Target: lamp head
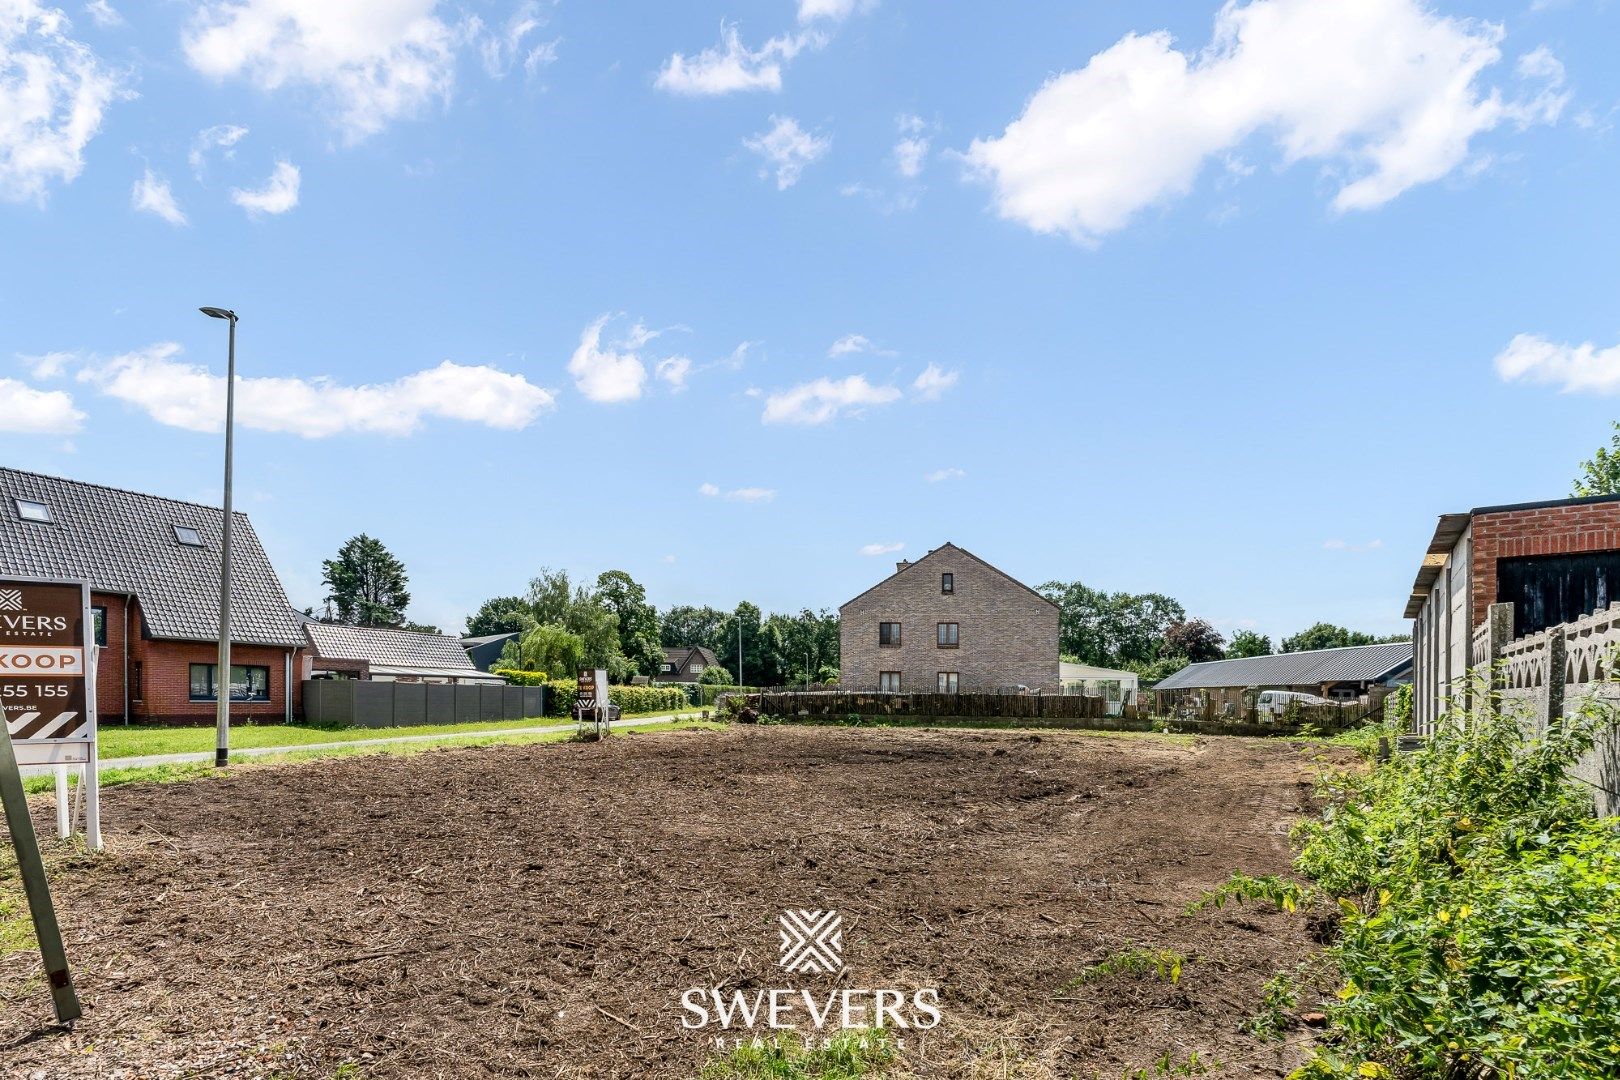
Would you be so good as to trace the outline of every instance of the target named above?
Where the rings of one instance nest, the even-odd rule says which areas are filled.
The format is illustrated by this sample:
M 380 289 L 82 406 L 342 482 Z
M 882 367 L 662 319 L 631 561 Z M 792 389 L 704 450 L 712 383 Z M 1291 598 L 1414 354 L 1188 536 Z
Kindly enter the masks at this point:
M 230 310 L 217 307 L 201 307 L 199 310 L 203 313 L 213 318 L 227 320 L 234 323 L 237 319 L 236 313 Z

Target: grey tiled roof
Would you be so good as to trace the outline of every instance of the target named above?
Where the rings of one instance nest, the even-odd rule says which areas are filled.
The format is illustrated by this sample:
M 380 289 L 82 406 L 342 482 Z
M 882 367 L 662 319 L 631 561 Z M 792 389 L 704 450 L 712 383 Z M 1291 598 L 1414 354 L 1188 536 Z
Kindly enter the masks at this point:
M 485 674 L 473 665 L 458 638 L 448 636 L 403 630 L 311 622 L 302 628 L 317 656 L 324 659 L 363 660 L 368 662 L 374 673 L 381 669 L 404 672 L 463 675 L 470 678 Z
M 1393 643 L 1315 650 L 1191 664 L 1156 685 L 1156 689 L 1307 685 L 1328 682 L 1371 682 L 1387 676 L 1412 662 L 1413 648 L 1410 642 Z
M 27 576 L 84 579 L 97 591 L 135 594 L 151 637 L 201 641 L 217 639 L 220 555 L 223 514 L 218 508 L 0 467 L 0 572 Z M 295 647 L 304 643 L 282 587 L 246 515 L 235 513 L 233 530 L 232 619 L 233 641 Z M 41 501 L 51 508 L 51 523 L 22 521 L 15 500 Z M 173 532 L 176 525 L 197 529 L 204 546 L 181 545 Z

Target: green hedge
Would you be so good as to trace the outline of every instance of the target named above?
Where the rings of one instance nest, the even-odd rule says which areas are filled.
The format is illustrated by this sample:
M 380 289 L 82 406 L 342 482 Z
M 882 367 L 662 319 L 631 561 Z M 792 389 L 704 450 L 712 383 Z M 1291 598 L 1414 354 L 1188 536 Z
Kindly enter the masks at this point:
M 679 687 L 610 686 L 610 703 L 617 705 L 625 714 L 681 710 L 690 706 L 686 693 Z M 576 680 L 553 679 L 545 682 L 547 715 L 566 717 L 572 716 L 577 692 Z
M 668 688 L 683 690 L 690 705 L 701 707 L 713 706 L 720 695 L 728 693 L 757 693 L 759 688 L 728 685 L 704 684 L 674 684 Z
M 490 673 L 506 678 L 509 684 L 523 686 L 541 686 L 548 685 L 548 680 L 545 672 L 520 670 L 507 668 L 496 668 Z

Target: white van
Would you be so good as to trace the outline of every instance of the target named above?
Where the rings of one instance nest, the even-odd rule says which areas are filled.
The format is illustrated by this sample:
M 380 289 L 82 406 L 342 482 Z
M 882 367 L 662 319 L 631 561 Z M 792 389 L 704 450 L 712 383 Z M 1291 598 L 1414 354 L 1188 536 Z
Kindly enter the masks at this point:
M 1315 706 L 1337 704 L 1321 696 L 1306 693 L 1277 690 L 1266 690 L 1259 693 L 1257 701 L 1257 718 L 1262 722 L 1269 722 L 1282 715 L 1290 702 L 1296 702 L 1301 706 Z

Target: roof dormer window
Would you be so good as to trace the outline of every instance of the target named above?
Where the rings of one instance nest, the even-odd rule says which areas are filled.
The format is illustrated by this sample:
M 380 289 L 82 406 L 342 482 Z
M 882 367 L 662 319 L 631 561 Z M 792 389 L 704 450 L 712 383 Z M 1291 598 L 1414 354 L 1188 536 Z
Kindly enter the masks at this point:
M 173 529 L 176 540 L 183 545 L 202 548 L 204 544 L 198 529 L 189 526 L 174 525 Z
M 49 505 L 43 502 L 18 498 L 14 500 L 19 517 L 25 521 L 44 523 L 52 523 L 53 519 Z

